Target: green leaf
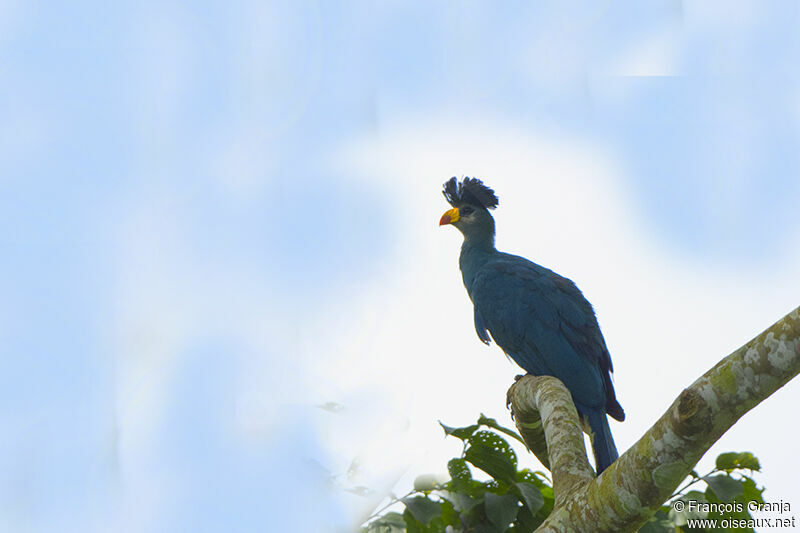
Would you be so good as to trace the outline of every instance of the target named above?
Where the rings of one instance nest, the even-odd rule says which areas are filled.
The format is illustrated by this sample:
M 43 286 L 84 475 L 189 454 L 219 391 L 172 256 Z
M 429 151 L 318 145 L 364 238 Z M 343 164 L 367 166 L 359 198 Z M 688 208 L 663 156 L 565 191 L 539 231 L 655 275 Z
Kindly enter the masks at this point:
M 488 519 L 504 531 L 508 526 L 516 517 L 519 510 L 519 506 L 518 499 L 512 494 L 506 494 L 500 495 L 492 493 L 487 493 L 485 497 L 485 508 Z
M 497 526 L 489 523 L 479 523 L 466 530 L 472 533 L 498 533 L 503 530 L 498 530 Z
M 441 505 L 441 519 L 442 523 L 445 527 L 449 525 L 455 527 L 460 526 L 459 513 L 455 509 L 454 505 L 450 501 L 444 500 Z M 438 519 L 434 519 L 435 522 Z
M 478 428 L 478 424 L 474 424 L 469 426 L 457 428 L 448 426 L 439 421 L 440 426 L 442 427 L 446 435 L 453 436 L 458 438 L 464 441 L 468 440 Z
M 518 472 L 518 482 L 529 483 L 539 490 L 544 503 L 538 510 L 532 513 L 539 522 L 547 517 L 553 509 L 554 499 L 554 495 L 553 490 L 546 476 L 541 472 L 534 472 L 527 469 Z
M 765 488 L 758 488 L 753 479 L 743 475 L 742 488 L 743 486 L 743 493 L 739 500 L 739 501 L 746 502 L 754 501 L 763 504 L 764 502 L 762 494 Z
M 661 521 L 651 517 L 651 519 L 642 526 L 638 531 L 640 533 L 675 533 L 675 527 L 669 522 Z
M 428 533 L 425 526 L 415 518 L 408 508 L 406 508 L 403 514 L 404 519 L 406 527 L 406 533 Z
M 488 431 L 478 431 L 471 436 L 468 442 L 469 445 L 465 453 L 465 460 L 490 475 L 493 479 L 509 484 L 513 484 L 515 480 L 517 463 L 515 452 L 505 440 L 495 433 Z
M 446 493 L 446 497 L 453 503 L 455 509 L 460 512 L 467 512 L 483 501 L 482 498 L 477 498 L 461 492 Z
M 458 487 L 463 486 L 472 480 L 471 472 L 467 463 L 463 458 L 453 458 L 448 463 L 448 472 L 455 486 Z
M 428 498 L 421 496 L 414 497 L 408 497 L 401 499 L 410 513 L 412 514 L 414 518 L 422 524 L 427 525 L 434 518 L 441 515 L 441 504 L 430 500 Z
M 743 494 L 744 488 L 742 483 L 728 475 L 722 474 L 713 476 L 707 476 L 702 479 L 707 483 L 709 487 L 719 499 L 725 502 L 730 502 Z
M 641 533 L 675 533 L 675 527 L 669 519 L 667 514 L 663 509 L 659 509 L 638 531 Z
M 517 482 L 515 486 L 516 486 L 523 501 L 532 515 L 536 513 L 544 504 L 544 498 L 539 488 L 532 484 L 527 482 Z
M 363 529 L 364 533 L 404 533 L 406 530 L 406 523 L 402 515 L 396 512 L 389 512 L 370 523 L 367 527 Z
M 480 498 L 472 498 L 477 504 L 466 510 L 461 510 L 459 514 L 459 519 L 461 523 L 459 530 L 469 531 L 473 531 L 475 527 L 482 523 L 488 523 L 485 512 L 484 498 L 485 494 L 481 494 Z
M 496 419 L 486 417 L 482 412 L 478 420 L 478 424 L 490 427 L 507 435 L 515 439 L 521 443 L 527 448 L 527 445 L 520 435 L 515 431 L 511 429 L 504 427 L 497 423 Z
M 700 504 L 708 504 L 708 500 L 704 494 L 698 491 L 691 491 L 679 498 L 679 499 L 686 503 L 682 511 L 676 511 L 673 503 L 668 515 L 669 519 L 675 526 L 682 527 L 686 525 L 689 519 L 699 519 L 706 518 L 708 513 L 702 510 L 692 506 L 687 502 L 694 501 Z
M 514 531 L 525 532 L 530 532 L 535 531 L 538 526 L 542 523 L 543 519 L 540 517 L 536 517 L 525 507 L 521 507 L 514 524 Z
M 760 471 L 761 466 L 759 460 L 749 452 L 727 452 L 719 455 L 716 460 L 716 468 L 720 470 L 749 469 L 749 470 Z

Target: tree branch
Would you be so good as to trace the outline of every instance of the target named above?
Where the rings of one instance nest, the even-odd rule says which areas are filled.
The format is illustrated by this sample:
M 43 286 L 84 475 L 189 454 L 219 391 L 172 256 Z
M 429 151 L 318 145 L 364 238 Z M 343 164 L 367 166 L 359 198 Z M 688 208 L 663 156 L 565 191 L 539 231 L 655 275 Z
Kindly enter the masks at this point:
M 535 438 L 537 433 L 530 420 L 540 418 L 548 447 L 556 501 L 554 510 L 537 531 L 579 531 L 618 532 L 635 531 L 660 507 L 708 449 L 743 415 L 781 387 L 800 372 L 800 308 L 797 308 L 754 339 L 721 361 L 682 392 L 671 406 L 641 439 L 598 477 L 593 479 L 586 455 L 577 415 L 569 393 L 555 378 L 525 376 L 512 386 L 508 393 L 517 426 L 530 448 L 535 449 L 528 436 Z
M 571 395 L 561 381 L 554 377 L 526 375 L 520 378 L 509 390 L 508 396 L 511 400 L 513 417 L 518 428 L 531 449 L 534 443 L 545 442 L 548 462 L 544 464 L 552 471 L 556 506 L 565 502 L 567 497 L 577 488 L 594 479 L 594 473 L 587 459 L 583 436 L 583 431 Z M 529 438 L 535 442 L 528 443 Z

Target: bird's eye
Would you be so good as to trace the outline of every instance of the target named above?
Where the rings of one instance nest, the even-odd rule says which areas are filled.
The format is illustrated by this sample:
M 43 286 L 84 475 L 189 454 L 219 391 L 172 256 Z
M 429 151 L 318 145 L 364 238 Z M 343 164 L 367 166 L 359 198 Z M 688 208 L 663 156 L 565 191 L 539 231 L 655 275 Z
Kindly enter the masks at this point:
M 465 207 L 459 210 L 462 215 L 470 215 L 473 211 L 474 210 L 470 207 Z

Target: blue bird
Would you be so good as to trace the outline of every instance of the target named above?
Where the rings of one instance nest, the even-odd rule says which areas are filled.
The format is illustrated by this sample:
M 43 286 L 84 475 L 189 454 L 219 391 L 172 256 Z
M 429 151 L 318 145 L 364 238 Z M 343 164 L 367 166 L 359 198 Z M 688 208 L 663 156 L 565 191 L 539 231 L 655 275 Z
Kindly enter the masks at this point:
M 474 325 L 481 342 L 489 344 L 490 336 L 503 351 L 528 373 L 539 376 L 547 375 L 559 378 L 570 392 L 584 428 L 590 436 L 598 475 L 616 460 L 618 456 L 606 415 L 623 422 L 625 415 L 616 398 L 611 378 L 612 362 L 592 306 L 572 281 L 522 257 L 501 252 L 495 249 L 495 222 L 489 210 L 497 207 L 498 199 L 494 191 L 475 178 L 465 178 L 459 183 L 454 176 L 444 184 L 444 196 L 452 207 L 441 216 L 440 225 L 453 224 L 464 236 L 459 262 L 464 284 L 474 307 Z

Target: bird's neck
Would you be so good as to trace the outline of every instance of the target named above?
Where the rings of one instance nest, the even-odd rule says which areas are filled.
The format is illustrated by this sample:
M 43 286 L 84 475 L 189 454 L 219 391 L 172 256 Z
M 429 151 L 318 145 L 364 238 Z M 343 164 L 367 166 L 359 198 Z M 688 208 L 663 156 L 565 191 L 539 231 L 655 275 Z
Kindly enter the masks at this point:
M 461 250 L 462 256 L 465 252 L 476 253 L 486 252 L 490 253 L 496 251 L 495 246 L 495 239 L 494 232 L 484 232 L 465 235 Z
M 497 251 L 494 242 L 494 232 L 489 233 L 465 236 L 461 249 L 459 264 L 463 279 L 465 285 L 469 291 L 471 286 L 473 277 Z

